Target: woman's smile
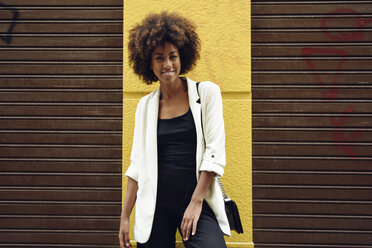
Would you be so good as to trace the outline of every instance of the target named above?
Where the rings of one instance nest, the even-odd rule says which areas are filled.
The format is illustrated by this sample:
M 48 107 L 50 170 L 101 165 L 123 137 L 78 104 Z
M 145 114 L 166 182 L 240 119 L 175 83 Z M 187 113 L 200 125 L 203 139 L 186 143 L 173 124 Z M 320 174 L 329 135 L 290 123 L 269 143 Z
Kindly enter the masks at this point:
M 165 71 L 161 73 L 166 77 L 173 77 L 174 76 L 176 71 L 174 70 L 172 71 Z

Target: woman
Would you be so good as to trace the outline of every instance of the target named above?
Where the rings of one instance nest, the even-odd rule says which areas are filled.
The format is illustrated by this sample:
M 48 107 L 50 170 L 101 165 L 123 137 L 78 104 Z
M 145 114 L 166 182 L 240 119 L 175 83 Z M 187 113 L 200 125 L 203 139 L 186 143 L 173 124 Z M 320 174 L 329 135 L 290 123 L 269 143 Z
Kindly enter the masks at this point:
M 226 247 L 223 235 L 231 235 L 224 207 L 223 197 L 215 179 L 223 175 L 225 163 L 225 140 L 221 93 L 218 86 L 211 82 L 201 82 L 197 88 L 196 83 L 188 78 L 179 76 L 191 70 L 199 59 L 200 43 L 193 22 L 174 13 L 163 12 L 148 16 L 131 30 L 128 45 L 130 63 L 137 75 L 148 84 L 159 81 L 161 85 L 158 89 L 142 98 L 137 107 L 135 118 L 135 126 L 130 166 L 126 172 L 128 178 L 127 191 L 122 210 L 119 237 L 121 247 L 131 247 L 129 234 L 130 230 L 129 216 L 136 201 L 135 221 L 133 234 L 139 248 L 174 248 L 176 229 L 180 231 L 186 248 L 221 248 Z

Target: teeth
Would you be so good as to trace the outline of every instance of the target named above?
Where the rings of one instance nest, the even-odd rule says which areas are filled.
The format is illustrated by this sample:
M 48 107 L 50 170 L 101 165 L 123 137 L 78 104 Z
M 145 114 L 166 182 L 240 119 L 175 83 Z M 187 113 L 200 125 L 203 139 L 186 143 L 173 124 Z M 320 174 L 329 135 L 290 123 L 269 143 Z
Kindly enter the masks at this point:
M 174 73 L 174 71 L 170 71 L 172 72 L 163 72 L 163 74 L 168 75 L 173 75 Z

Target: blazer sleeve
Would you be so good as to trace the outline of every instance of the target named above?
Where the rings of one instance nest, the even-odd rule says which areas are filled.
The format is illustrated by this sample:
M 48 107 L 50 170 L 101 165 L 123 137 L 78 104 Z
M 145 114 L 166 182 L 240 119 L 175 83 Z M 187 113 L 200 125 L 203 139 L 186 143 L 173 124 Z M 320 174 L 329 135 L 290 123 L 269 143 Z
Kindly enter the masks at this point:
M 225 135 L 223 113 L 223 109 L 221 92 L 219 86 L 211 82 L 204 82 L 200 84 L 201 89 L 202 113 L 205 142 L 206 144 L 205 151 L 203 155 L 201 164 L 200 171 L 210 171 L 215 172 L 217 177 L 223 176 L 224 168 L 226 164 L 225 145 Z
M 141 145 L 140 143 L 141 137 L 141 128 L 142 124 L 141 119 L 141 101 L 140 101 L 137 106 L 135 117 L 135 125 L 134 130 L 133 141 L 130 159 L 130 164 L 125 174 L 125 176 L 129 177 L 136 181 L 138 181 L 139 175 L 139 166 L 141 159 L 141 153 L 140 149 Z

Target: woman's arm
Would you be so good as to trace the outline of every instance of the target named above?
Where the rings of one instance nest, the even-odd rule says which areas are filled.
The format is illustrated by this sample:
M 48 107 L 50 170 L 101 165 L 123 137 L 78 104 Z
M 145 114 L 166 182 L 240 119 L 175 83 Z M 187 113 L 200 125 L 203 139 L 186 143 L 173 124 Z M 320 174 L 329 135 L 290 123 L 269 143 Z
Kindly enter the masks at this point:
M 221 92 L 219 86 L 211 82 L 207 81 L 200 83 L 199 92 L 202 105 L 201 107 L 202 115 L 203 131 L 205 143 L 205 147 L 199 171 L 214 171 L 218 177 L 222 177 L 224 172 L 224 168 L 226 164 L 225 151 L 225 134 L 223 114 L 223 106 Z
M 193 194 L 190 202 L 184 214 L 181 225 L 181 232 L 184 240 L 188 240 L 190 235 L 190 231 L 192 230 L 192 236 L 196 233 L 197 224 L 200 216 L 204 199 L 207 192 L 210 186 L 213 181 L 216 174 L 214 172 L 202 171 L 199 177 L 199 180 Z
M 191 230 L 193 235 L 195 234 L 197 225 L 202 208 L 202 203 L 215 176 L 222 176 L 224 172 L 224 168 L 226 163 L 225 154 L 225 138 L 223 114 L 222 98 L 220 89 L 216 84 L 209 82 L 200 83 L 199 95 L 202 103 L 203 131 L 205 143 L 205 150 L 201 161 L 199 181 L 193 195 L 190 203 L 185 212 L 181 225 L 181 231 L 184 239 L 188 240 Z
M 137 191 L 138 189 L 138 185 L 137 181 L 133 180 L 134 179 L 128 177 L 128 181 L 126 194 L 125 198 L 121 215 L 120 228 L 119 235 L 120 247 L 123 248 L 131 247 L 129 234 L 130 232 L 130 223 L 129 218 L 136 200 Z

